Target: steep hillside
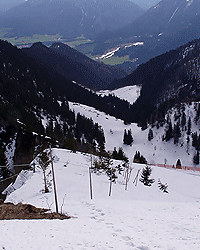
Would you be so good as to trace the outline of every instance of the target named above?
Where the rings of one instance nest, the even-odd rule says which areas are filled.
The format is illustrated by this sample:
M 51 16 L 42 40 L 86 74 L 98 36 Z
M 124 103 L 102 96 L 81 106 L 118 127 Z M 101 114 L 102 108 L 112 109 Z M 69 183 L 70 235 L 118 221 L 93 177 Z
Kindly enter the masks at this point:
M 127 75 L 124 71 L 111 66 L 108 66 L 102 63 L 99 63 L 89 58 L 81 53 L 70 47 L 62 43 L 53 43 L 50 48 L 46 47 L 41 43 L 36 43 L 31 46 L 31 48 L 25 49 L 22 50 L 31 55 L 38 60 L 47 65 L 54 68 L 56 70 L 61 74 L 66 77 L 84 86 L 94 90 L 109 89 L 110 87 L 109 85 L 113 79 L 118 79 L 126 76 Z
M 103 130 L 98 124 L 94 124 L 92 120 L 75 113 L 69 109 L 68 101 L 78 102 L 86 105 L 91 106 L 122 119 L 126 122 L 130 122 L 131 113 L 129 103 L 114 96 L 108 96 L 100 97 L 92 91 L 86 89 L 73 82 L 71 79 L 64 76 L 51 65 L 46 65 L 42 60 L 36 59 L 5 41 L 0 41 L 0 111 L 1 115 L 0 124 L 0 143 L 1 147 L 0 154 L 0 165 L 8 164 L 13 172 L 13 163 L 28 163 L 32 158 L 41 145 L 46 145 L 50 140 L 53 144 L 68 148 L 86 151 L 99 145 L 103 147 L 105 140 Z
M 145 127 L 146 122 L 154 124 L 157 121 L 162 121 L 165 115 L 167 109 L 181 102 L 195 101 L 199 101 L 199 52 L 200 54 L 199 45 L 199 40 L 195 40 L 185 45 L 150 60 L 146 64 L 141 64 L 132 74 L 121 80 L 119 80 L 117 84 L 124 86 L 127 84 L 131 85 L 138 84 L 142 85 L 141 95 L 133 106 L 133 113 L 135 111 L 134 120 Z
M 29 0 L 24 3 L 9 10 L 2 15 L 0 19 L 0 27 L 5 27 L 13 29 L 10 35 L 15 36 L 31 36 L 34 34 L 58 34 L 58 33 L 66 38 L 78 37 L 82 35 L 90 37 L 104 30 L 114 30 L 128 24 L 143 13 L 143 9 L 137 5 L 127 0 L 100 0 L 96 1 L 90 0 L 85 1 L 73 0 L 67 0 L 63 1 L 59 0 Z

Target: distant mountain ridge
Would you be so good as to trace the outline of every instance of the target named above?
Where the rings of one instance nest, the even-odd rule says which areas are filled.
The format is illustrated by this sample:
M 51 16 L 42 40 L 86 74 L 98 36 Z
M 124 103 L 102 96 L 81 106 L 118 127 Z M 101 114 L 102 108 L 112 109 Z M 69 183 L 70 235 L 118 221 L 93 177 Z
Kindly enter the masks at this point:
M 106 65 L 102 63 L 99 63 L 93 60 L 65 44 L 61 43 L 53 43 L 49 48 L 39 42 L 34 44 L 29 48 L 22 50 L 29 54 L 46 64 L 55 68 L 59 72 L 72 80 L 77 82 L 77 83 L 94 90 L 106 89 L 110 88 L 109 84 L 115 79 L 119 79 L 125 77 L 127 74 L 122 70 L 113 66 Z
M 34 34 L 58 34 L 62 35 L 66 38 L 71 38 L 83 35 L 87 37 L 91 37 L 104 30 L 116 30 L 116 29 L 126 25 L 132 21 L 144 12 L 142 8 L 135 4 L 127 0 L 99 0 L 95 1 L 91 0 L 84 1 L 78 0 L 29 0 L 24 3 L 9 10 L 0 16 L 0 27 L 14 28 L 10 35 L 15 36 L 30 36 Z
M 104 46 L 107 45 L 107 41 L 118 44 L 128 40 L 135 42 L 144 42 L 144 46 L 134 46 L 124 49 L 119 50 L 115 55 L 121 57 L 128 55 L 130 60 L 131 59 L 139 58 L 135 64 L 140 64 L 146 62 L 154 57 L 176 48 L 192 40 L 200 38 L 200 0 L 162 0 L 155 6 L 151 8 L 127 26 L 109 34 L 99 34 L 97 38 L 97 42 L 102 40 L 102 44 L 98 51 L 102 48 L 101 54 L 104 50 Z

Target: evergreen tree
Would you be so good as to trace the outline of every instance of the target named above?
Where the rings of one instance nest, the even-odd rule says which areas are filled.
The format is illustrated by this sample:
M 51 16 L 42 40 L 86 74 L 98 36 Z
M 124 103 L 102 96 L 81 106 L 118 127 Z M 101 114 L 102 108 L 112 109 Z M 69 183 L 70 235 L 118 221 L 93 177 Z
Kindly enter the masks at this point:
M 184 110 L 181 117 L 181 126 L 184 131 L 184 128 L 186 124 L 186 116 Z
M 199 163 L 199 151 L 197 151 L 193 158 L 193 163 L 196 165 L 200 164 Z
M 115 146 L 114 149 L 112 153 L 112 158 L 118 160 L 122 160 L 126 162 L 128 162 L 128 159 L 123 151 L 123 150 L 120 146 L 118 151 L 118 153 Z
M 180 136 L 181 138 L 181 133 L 179 123 L 178 123 L 175 125 L 174 126 L 173 134 L 174 138 L 174 144 L 177 144 L 179 141 Z
M 123 143 L 127 145 L 132 145 L 133 141 L 133 139 L 131 130 L 132 129 L 128 130 L 128 134 L 125 128 L 124 133 Z
M 199 121 L 200 111 L 200 104 L 198 102 L 198 106 L 196 112 L 195 121 L 197 125 L 198 119 Z
M 191 131 L 191 118 L 189 116 L 187 127 L 187 135 L 190 135 Z
M 118 153 L 116 149 L 116 148 L 115 146 L 112 154 L 113 159 L 118 159 Z
M 198 139 L 197 132 L 196 132 L 192 134 L 192 146 L 196 148 L 197 148 L 198 143 Z
M 181 167 L 181 163 L 180 159 L 178 159 L 176 165 L 176 167 Z
M 133 162 L 138 163 L 140 162 L 140 152 L 138 151 L 137 150 L 134 156 Z
M 153 138 L 153 131 L 150 127 L 148 135 L 148 139 L 150 142 Z
M 166 134 L 165 138 L 167 142 L 168 141 L 173 137 L 173 132 L 171 120 L 168 122 L 166 133 Z
M 139 151 L 136 151 L 135 155 L 134 156 L 133 162 L 143 164 L 147 164 L 147 161 L 143 155 L 141 155 Z
M 133 141 L 132 133 L 131 129 L 129 130 L 128 131 L 128 135 L 127 140 L 128 138 L 128 145 L 132 145 Z
M 125 128 L 124 132 L 123 143 L 126 144 L 127 144 L 127 133 Z
M 151 186 L 155 181 L 154 179 L 150 179 L 150 176 L 152 171 L 151 166 L 150 168 L 147 164 L 145 168 L 143 168 L 141 175 L 140 182 L 144 183 L 145 186 Z
M 165 193 L 168 193 L 167 189 L 168 187 L 167 183 L 165 184 L 161 183 L 160 179 L 158 179 L 158 185 L 159 189 Z

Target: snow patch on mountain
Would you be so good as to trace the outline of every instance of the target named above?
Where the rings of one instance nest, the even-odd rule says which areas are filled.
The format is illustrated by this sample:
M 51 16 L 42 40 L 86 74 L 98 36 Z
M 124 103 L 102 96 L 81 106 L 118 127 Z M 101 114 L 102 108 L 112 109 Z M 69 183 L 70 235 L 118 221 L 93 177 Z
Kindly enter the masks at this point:
M 126 100 L 132 104 L 137 100 L 140 95 L 141 86 L 135 85 L 133 86 L 128 86 L 114 90 L 102 90 L 97 92 L 97 94 L 101 95 L 102 97 L 106 95 L 107 97 L 109 94 L 114 95 L 121 99 Z
M 10 142 L 6 145 L 5 150 L 5 154 L 4 152 L 6 159 L 6 165 L 7 169 L 11 171 L 13 173 L 15 172 L 14 167 L 14 162 L 13 160 L 16 148 L 16 143 L 17 133 L 16 133 L 13 138 L 10 138 Z

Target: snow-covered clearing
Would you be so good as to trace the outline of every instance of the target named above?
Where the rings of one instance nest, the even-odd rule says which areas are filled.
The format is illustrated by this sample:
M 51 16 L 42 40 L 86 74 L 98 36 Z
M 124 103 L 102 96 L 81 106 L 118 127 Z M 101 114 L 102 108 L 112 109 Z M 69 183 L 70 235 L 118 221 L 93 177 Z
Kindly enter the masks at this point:
M 96 93 L 102 96 L 108 96 L 109 94 L 114 95 L 121 99 L 126 100 L 132 104 L 137 100 L 140 94 L 141 86 L 135 85 L 132 86 L 128 86 L 114 90 L 101 90 Z
M 152 187 L 146 187 L 140 181 L 136 186 L 132 183 L 138 171 L 143 165 L 136 164 L 132 165 L 133 169 L 127 191 L 125 191 L 124 180 L 122 176 L 119 176 L 117 183 L 113 185 L 112 193 L 111 197 L 108 197 L 109 182 L 105 175 L 92 175 L 93 189 L 93 200 L 90 200 L 89 189 L 89 180 L 88 169 L 90 165 L 90 156 L 85 154 L 77 153 L 72 153 L 66 150 L 58 149 L 53 149 L 53 154 L 57 156 L 54 163 L 60 211 L 65 196 L 63 211 L 73 217 L 69 220 L 59 221 L 40 220 L 24 221 L 17 220 L 11 221 L 0 221 L 0 249 L 13 250 L 26 249 L 32 249 L 36 250 L 41 249 L 45 250 L 70 249 L 89 249 L 108 250 L 106 249 L 127 250 L 131 249 L 138 250 L 150 250 L 154 249 L 171 250 L 198 250 L 200 247 L 199 229 L 200 221 L 200 197 L 199 193 L 200 185 L 200 177 L 198 173 L 182 171 L 153 167 L 152 178 L 156 179 Z M 7 202 L 19 202 L 30 203 L 36 206 L 44 207 L 48 208 L 47 202 L 54 211 L 54 200 L 53 191 L 45 195 L 42 191 L 43 187 L 42 174 L 41 170 L 37 169 L 36 173 L 32 174 L 32 178 L 28 173 L 28 179 L 24 185 L 15 191 L 7 198 Z M 157 186 L 157 181 L 159 177 L 163 183 L 168 183 L 168 194 L 161 192 Z M 67 168 L 63 165 L 68 162 Z
M 193 156 L 195 151 L 193 147 L 187 149 L 187 145 L 184 145 L 181 147 L 174 144 L 173 140 L 166 142 L 162 141 L 162 136 L 165 132 L 164 131 L 165 127 L 160 127 L 158 131 L 155 127 L 153 128 L 154 138 L 152 141 L 148 141 L 148 129 L 143 131 L 135 124 L 125 125 L 123 121 L 99 111 L 91 107 L 84 105 L 70 102 L 69 104 L 70 108 L 76 112 L 91 118 L 100 125 L 102 126 L 105 134 L 106 142 L 105 146 L 107 150 L 113 150 L 115 146 L 117 149 L 121 146 L 131 162 L 136 151 L 140 151 L 141 154 L 147 159 L 149 163 L 154 164 L 159 163 L 164 164 L 165 159 L 167 159 L 167 164 L 172 165 L 176 165 L 177 159 L 181 159 L 182 166 L 193 166 L 192 163 Z M 128 130 L 131 129 L 134 140 L 132 146 L 128 146 L 123 144 L 124 129 Z M 189 154 L 186 152 L 188 150 Z

